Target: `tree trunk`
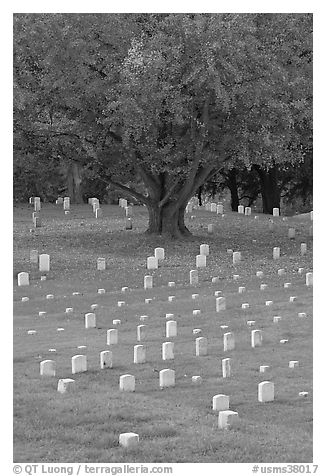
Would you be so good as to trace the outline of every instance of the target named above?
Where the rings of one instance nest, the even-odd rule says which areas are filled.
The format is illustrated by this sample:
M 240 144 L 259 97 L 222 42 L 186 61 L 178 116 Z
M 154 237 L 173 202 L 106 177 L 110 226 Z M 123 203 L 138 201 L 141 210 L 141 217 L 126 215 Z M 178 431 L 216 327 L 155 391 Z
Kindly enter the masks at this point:
M 71 200 L 71 203 L 79 204 L 83 203 L 82 191 L 81 182 L 82 184 L 81 171 L 81 166 L 77 162 L 73 162 L 68 166 L 67 173 L 67 182 L 68 194 Z
M 175 202 L 167 202 L 164 206 L 160 207 L 155 204 L 151 204 L 147 205 L 149 216 L 149 225 L 147 233 L 154 234 L 165 234 L 172 238 L 183 238 L 192 235 L 186 226 L 185 227 L 184 219 L 186 204 L 183 204 L 176 207 Z
M 227 178 L 226 183 L 230 191 L 231 195 L 231 207 L 232 211 L 238 211 L 239 202 L 238 189 L 237 182 L 236 169 L 234 168 L 232 169 L 231 169 L 227 175 Z
M 269 214 L 273 214 L 273 208 L 280 208 L 280 190 L 278 184 L 278 172 L 277 165 L 267 171 L 258 166 L 255 166 L 255 170 L 257 171 L 260 181 L 263 206 L 263 213 Z
M 199 201 L 199 205 L 201 208 L 202 204 L 202 190 L 203 188 L 204 187 L 200 186 L 197 193 L 197 197 Z

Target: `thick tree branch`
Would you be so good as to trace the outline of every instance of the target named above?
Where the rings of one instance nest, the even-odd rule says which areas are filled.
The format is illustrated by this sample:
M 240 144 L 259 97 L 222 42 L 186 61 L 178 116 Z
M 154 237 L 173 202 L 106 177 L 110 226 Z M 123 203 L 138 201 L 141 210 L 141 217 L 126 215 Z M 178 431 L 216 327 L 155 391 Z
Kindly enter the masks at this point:
M 152 202 L 151 201 L 149 197 L 146 197 L 142 194 L 133 189 L 133 188 L 125 186 L 110 179 L 104 179 L 100 177 L 97 178 L 108 185 L 111 185 L 136 199 L 145 204 L 148 205 Z

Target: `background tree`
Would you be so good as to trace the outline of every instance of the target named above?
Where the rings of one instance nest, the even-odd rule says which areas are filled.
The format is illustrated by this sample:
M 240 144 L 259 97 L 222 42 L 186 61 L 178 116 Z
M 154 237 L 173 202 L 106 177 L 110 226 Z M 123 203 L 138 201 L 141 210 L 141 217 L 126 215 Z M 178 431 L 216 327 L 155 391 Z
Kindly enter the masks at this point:
M 66 136 L 77 141 L 90 169 L 97 173 L 102 182 L 112 185 L 146 205 L 149 212 L 149 231 L 178 237 L 190 234 L 184 224 L 184 211 L 188 201 L 213 173 L 226 168 L 231 170 L 238 160 L 248 167 L 254 164 L 267 172 L 278 165 L 303 160 L 298 146 L 300 133 L 299 120 L 308 122 L 311 86 L 307 56 L 299 57 L 311 40 L 311 16 L 300 14 L 289 15 L 223 14 L 83 14 L 27 15 L 15 16 L 15 73 L 19 131 L 32 128 L 35 135 L 51 137 L 60 143 Z M 127 185 L 136 177 L 144 182 L 144 194 Z

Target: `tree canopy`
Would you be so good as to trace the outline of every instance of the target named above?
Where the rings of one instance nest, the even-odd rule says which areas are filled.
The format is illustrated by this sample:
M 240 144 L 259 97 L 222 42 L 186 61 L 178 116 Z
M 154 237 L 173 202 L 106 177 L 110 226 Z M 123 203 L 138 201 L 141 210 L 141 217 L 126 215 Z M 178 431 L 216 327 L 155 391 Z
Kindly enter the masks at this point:
M 22 143 L 27 136 L 30 143 L 47 142 L 56 156 L 78 162 L 92 170 L 101 180 L 138 199 L 149 208 L 149 231 L 180 236 L 189 234 L 184 222 L 184 211 L 188 201 L 198 188 L 219 170 L 232 169 L 237 162 L 249 169 L 253 164 L 265 169 L 297 163 L 304 160 L 306 150 L 302 136 L 311 137 L 312 81 L 312 15 L 308 14 L 16 14 L 14 18 L 14 49 L 15 111 L 14 118 L 15 144 Z M 135 176 L 143 181 L 147 193 L 142 193 L 126 185 Z

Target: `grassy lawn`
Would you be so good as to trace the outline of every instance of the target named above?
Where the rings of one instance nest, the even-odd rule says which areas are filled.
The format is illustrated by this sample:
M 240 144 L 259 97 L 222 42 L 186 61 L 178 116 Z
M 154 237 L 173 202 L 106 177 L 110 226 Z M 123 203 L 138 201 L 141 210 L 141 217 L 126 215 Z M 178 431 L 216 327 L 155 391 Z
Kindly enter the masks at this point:
M 274 229 L 269 229 L 269 216 L 248 217 L 227 211 L 224 217 L 205 211 L 193 210 L 194 219 L 186 219 L 194 239 L 184 242 L 171 242 L 161 237 L 152 237 L 141 234 L 146 230 L 147 214 L 145 207 L 134 207 L 133 230 L 124 231 L 124 211 L 116 206 L 103 206 L 103 219 L 95 220 L 90 206 L 73 206 L 69 216 L 65 216 L 62 208 L 49 204 L 42 207 L 42 227 L 32 231 L 31 209 L 26 206 L 14 207 L 14 462 L 212 462 L 312 462 L 312 288 L 305 285 L 305 273 L 312 270 L 312 239 L 309 235 L 310 215 L 274 219 Z M 239 413 L 239 427 L 226 431 L 217 428 L 217 412 L 212 411 L 212 397 L 217 394 L 230 395 L 230 409 Z M 113 369 L 99 370 L 99 352 L 110 349 L 106 344 L 106 330 L 112 328 L 113 319 L 121 319 L 118 344 L 112 347 L 114 365 Z M 210 245 L 206 268 L 199 270 L 199 286 L 189 286 L 189 271 L 195 268 L 195 258 L 202 242 Z M 133 346 L 137 344 L 135 327 L 146 323 L 146 364 L 133 364 Z M 41 281 L 37 266 L 29 262 L 30 249 L 51 255 L 51 268 L 46 281 Z M 275 402 L 259 403 L 257 397 L 258 382 L 269 380 L 275 383 Z M 166 258 L 157 271 L 146 270 L 146 259 L 159 246 L 164 247 Z M 118 446 L 119 433 L 130 432 L 139 433 L 140 443 L 137 449 L 124 449 Z M 175 369 L 176 387 L 160 390 L 158 371 L 165 368 Z M 88 372 L 72 376 L 71 357 L 81 353 L 87 355 Z M 128 372 L 136 377 L 136 392 L 119 392 L 119 377 Z M 172 339 L 165 337 L 165 313 L 173 313 L 178 324 L 178 336 Z M 59 378 L 75 378 L 77 391 L 63 395 L 56 392 Z M 54 359 L 57 367 L 56 377 L 41 377 L 39 371 L 40 361 Z M 85 329 L 84 316 L 94 303 L 98 304 L 96 329 Z M 195 357 L 195 338 L 199 336 L 208 337 L 208 356 Z M 162 342 L 175 341 L 175 360 L 163 361 L 161 357 Z M 227 331 L 234 331 L 236 346 L 231 352 L 223 352 L 223 334 Z M 263 346 L 252 350 L 250 340 L 251 329 L 262 329 Z M 214 293 L 220 289 L 226 298 L 226 310 L 216 313 Z M 19 271 L 30 272 L 30 287 L 18 287 L 16 276 Z M 231 357 L 232 377 L 222 378 L 221 359 Z M 228 248 L 242 252 L 242 262 L 234 267 Z M 148 273 L 154 276 L 154 289 L 143 290 L 143 279 Z M 106 257 L 107 270 L 96 271 L 97 257 Z M 272 260 L 273 246 L 281 247 L 281 259 Z M 304 257 L 300 255 L 300 242 L 307 242 L 308 252 Z M 202 385 L 194 385 L 190 379 L 194 374 L 202 377 Z M 217 224 L 213 236 L 206 233 L 209 222 Z M 294 241 L 288 238 L 288 227 L 297 228 Z M 288 365 L 290 360 L 299 360 L 299 368 L 290 369 Z M 259 373 L 259 365 L 270 365 L 268 373 Z M 245 294 L 238 294 L 238 286 L 246 286 Z M 73 315 L 65 315 L 66 307 L 73 307 Z M 283 316 L 278 324 L 272 323 L 275 315 Z M 201 316 L 193 316 L 192 309 L 201 309 Z M 249 310 L 240 309 L 243 302 L 251 304 Z M 285 276 L 278 276 L 278 268 L 285 268 Z M 256 277 L 256 270 L 264 271 L 264 278 Z M 248 327 L 247 320 L 256 320 L 255 327 Z M 168 281 L 176 281 L 176 288 L 168 287 Z M 193 328 L 201 328 L 201 334 L 193 335 Z M 307 318 L 298 318 L 298 312 L 306 312 Z M 261 282 L 269 285 L 265 291 L 260 290 Z M 38 330 L 36 335 L 27 335 L 29 329 Z M 310 393 L 304 398 L 298 395 L 302 390 Z M 273 306 L 265 306 L 265 300 L 273 300 Z M 39 311 L 47 311 L 46 317 L 38 317 Z M 212 284 L 213 275 L 220 278 L 218 283 Z M 289 296 L 298 296 L 294 303 L 289 302 Z M 99 288 L 105 288 L 106 294 L 97 294 Z M 193 293 L 200 294 L 197 300 L 190 299 Z M 169 295 L 176 295 L 175 301 L 168 302 Z M 122 300 L 127 304 L 120 308 L 116 303 Z M 49 293 L 54 294 L 54 300 L 45 299 Z M 20 301 L 23 295 L 31 299 L 27 302 Z M 298 275 L 298 267 L 304 268 L 304 274 Z M 284 288 L 285 281 L 292 283 L 289 289 Z M 126 293 L 121 292 L 122 286 L 129 286 Z M 152 298 L 151 304 L 145 304 L 145 298 Z M 146 321 L 139 321 L 142 315 L 148 315 Z M 280 339 L 288 339 L 287 344 L 280 344 Z M 225 331 L 220 325 L 230 326 Z M 234 281 L 233 274 L 241 276 Z

